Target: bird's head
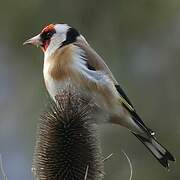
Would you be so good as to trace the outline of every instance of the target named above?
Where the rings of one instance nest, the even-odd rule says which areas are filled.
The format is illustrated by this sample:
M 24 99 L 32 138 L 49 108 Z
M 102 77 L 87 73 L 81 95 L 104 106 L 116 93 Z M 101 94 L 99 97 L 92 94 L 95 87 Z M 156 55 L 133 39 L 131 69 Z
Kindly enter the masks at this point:
M 41 48 L 45 54 L 46 53 L 50 54 L 52 53 L 59 48 L 68 44 L 75 42 L 77 37 L 80 36 L 79 32 L 75 29 L 71 27 L 66 24 L 51 24 L 43 28 L 43 29 L 40 34 L 39 34 L 24 42 L 23 44 L 31 44 Z

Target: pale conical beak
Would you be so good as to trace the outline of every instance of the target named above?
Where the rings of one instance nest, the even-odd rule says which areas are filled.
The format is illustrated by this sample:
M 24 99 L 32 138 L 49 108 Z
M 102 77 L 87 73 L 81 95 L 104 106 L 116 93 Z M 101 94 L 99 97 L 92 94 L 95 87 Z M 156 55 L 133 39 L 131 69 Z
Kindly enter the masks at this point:
M 30 44 L 37 46 L 39 46 L 43 44 L 41 40 L 41 38 L 39 34 L 34 37 L 25 41 L 23 44 L 23 45 Z

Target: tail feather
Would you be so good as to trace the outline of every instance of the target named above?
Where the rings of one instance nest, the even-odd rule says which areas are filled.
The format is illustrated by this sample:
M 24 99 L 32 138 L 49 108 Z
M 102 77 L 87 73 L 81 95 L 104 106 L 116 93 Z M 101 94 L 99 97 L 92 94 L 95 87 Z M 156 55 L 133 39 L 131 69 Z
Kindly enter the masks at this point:
M 175 159 L 171 153 L 165 148 L 160 144 L 155 139 L 154 137 L 149 137 L 148 139 L 140 135 L 133 133 L 147 148 L 153 155 L 165 168 L 169 169 L 169 162 L 167 161 L 175 161 Z
M 169 161 L 175 161 L 175 159 L 171 153 L 165 148 L 155 139 L 155 135 L 154 131 L 153 131 L 147 127 L 141 119 L 136 112 L 131 112 L 131 116 L 132 122 L 135 122 L 134 125 L 135 123 L 137 128 L 138 126 L 140 130 L 141 128 L 141 132 L 131 130 L 132 133 L 142 142 L 153 155 L 160 163 L 163 166 L 168 169 L 169 169 Z
M 155 132 L 147 127 L 143 121 L 133 108 L 133 110 L 127 106 L 127 104 L 122 102 L 123 107 L 129 112 L 129 116 L 126 116 L 124 120 L 121 119 L 121 123 L 119 122 L 122 126 L 124 126 L 130 130 L 147 148 L 153 155 L 161 164 L 163 166 L 168 169 L 169 169 L 169 161 L 175 161 L 175 159 L 171 153 L 159 143 L 158 142 L 155 138 Z M 125 95 L 120 87 L 116 87 L 121 96 L 133 107 L 126 95 Z M 115 123 L 117 123 L 116 120 Z

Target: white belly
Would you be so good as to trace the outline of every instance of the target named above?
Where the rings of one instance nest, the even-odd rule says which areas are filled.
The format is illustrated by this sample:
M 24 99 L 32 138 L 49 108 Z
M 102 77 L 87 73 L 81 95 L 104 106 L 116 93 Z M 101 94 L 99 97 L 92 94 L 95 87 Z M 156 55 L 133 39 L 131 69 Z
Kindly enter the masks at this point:
M 46 88 L 48 92 L 52 99 L 55 99 L 55 96 L 61 92 L 59 91 L 63 91 L 62 90 L 67 88 L 69 84 L 71 84 L 69 80 L 61 81 L 54 80 L 50 75 L 46 74 L 44 77 Z

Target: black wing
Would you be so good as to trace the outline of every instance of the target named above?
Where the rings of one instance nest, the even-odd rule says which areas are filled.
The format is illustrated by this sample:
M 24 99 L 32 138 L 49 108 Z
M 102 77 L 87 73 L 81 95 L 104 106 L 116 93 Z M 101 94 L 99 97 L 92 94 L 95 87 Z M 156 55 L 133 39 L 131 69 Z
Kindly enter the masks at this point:
M 146 131 L 149 135 L 153 135 L 155 134 L 153 130 L 149 129 L 144 123 L 137 113 L 136 112 L 131 102 L 123 90 L 120 86 L 121 85 L 115 85 L 116 89 L 120 95 L 120 96 L 124 98 L 124 100 L 126 100 L 129 105 L 133 108 L 133 110 L 128 108 L 126 105 L 127 104 L 123 104 L 124 107 L 128 110 L 132 117 L 135 122 Z
M 130 106 L 134 108 L 128 97 L 126 95 L 123 90 L 120 86 L 121 85 L 115 85 L 116 89 L 119 93 L 127 102 Z

